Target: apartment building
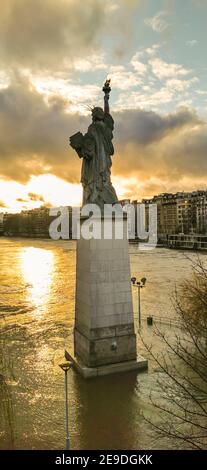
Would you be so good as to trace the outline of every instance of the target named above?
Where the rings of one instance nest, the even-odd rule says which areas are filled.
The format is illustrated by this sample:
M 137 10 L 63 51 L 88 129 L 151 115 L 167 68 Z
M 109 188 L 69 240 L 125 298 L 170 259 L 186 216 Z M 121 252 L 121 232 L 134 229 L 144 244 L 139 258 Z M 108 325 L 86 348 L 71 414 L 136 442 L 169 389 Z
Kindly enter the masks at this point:
M 148 219 L 148 210 L 149 204 L 156 203 L 157 205 L 157 224 L 158 234 L 160 238 L 165 238 L 169 235 L 174 234 L 207 234 L 207 191 L 195 191 L 193 192 L 178 192 L 174 194 L 168 193 L 163 193 L 155 196 L 151 199 L 143 199 L 142 201 L 146 207 L 146 224 Z
M 4 234 L 3 233 L 3 227 L 4 213 L 0 213 L 0 235 Z

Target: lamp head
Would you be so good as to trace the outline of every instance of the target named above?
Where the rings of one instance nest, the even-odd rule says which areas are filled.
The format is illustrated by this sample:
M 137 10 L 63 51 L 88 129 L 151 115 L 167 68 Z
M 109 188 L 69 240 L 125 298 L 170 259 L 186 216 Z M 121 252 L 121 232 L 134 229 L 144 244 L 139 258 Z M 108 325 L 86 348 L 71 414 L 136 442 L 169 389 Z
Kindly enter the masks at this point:
M 136 279 L 136 277 L 132 277 L 131 280 L 132 284 L 135 285 Z
M 145 286 L 147 278 L 146 280 L 146 277 L 143 277 L 141 280 L 142 285 Z
M 67 362 L 65 363 L 59 364 L 59 367 L 65 372 L 66 372 L 72 367 L 72 363 L 71 362 Z

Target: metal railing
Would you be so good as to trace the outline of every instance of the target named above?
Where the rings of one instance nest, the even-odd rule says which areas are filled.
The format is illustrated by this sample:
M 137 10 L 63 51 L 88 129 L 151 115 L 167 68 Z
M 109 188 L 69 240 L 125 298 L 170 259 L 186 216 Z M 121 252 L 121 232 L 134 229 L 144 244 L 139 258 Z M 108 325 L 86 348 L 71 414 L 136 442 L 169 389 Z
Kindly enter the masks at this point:
M 153 320 L 153 324 L 159 323 L 160 324 L 165 324 L 171 327 L 171 326 L 174 327 L 182 328 L 182 324 L 181 320 L 175 317 L 162 316 L 158 315 L 142 315 L 142 324 L 147 323 L 147 320 L 150 316 Z M 138 316 L 136 312 L 134 316 L 135 322 L 136 325 L 138 322 Z

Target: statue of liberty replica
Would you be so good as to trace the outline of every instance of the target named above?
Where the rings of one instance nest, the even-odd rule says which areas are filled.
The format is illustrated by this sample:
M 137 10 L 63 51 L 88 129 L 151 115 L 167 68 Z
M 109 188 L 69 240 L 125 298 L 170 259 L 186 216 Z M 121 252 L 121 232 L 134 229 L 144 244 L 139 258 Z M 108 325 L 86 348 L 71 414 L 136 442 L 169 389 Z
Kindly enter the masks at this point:
M 95 106 L 92 110 L 92 122 L 85 135 L 79 132 L 70 137 L 70 144 L 82 160 L 81 180 L 83 187 L 83 207 L 87 204 L 96 204 L 101 210 L 101 217 L 96 214 L 95 218 L 101 223 L 101 236 L 96 238 L 92 235 L 88 238 L 82 232 L 82 227 L 90 221 L 90 216 L 80 216 L 80 236 L 77 241 L 76 274 L 75 316 L 74 339 L 74 351 L 69 354 L 75 368 L 82 376 L 86 378 L 133 370 L 140 370 L 147 367 L 147 361 L 137 355 L 132 302 L 130 265 L 127 232 L 127 217 L 122 210 L 116 210 L 118 199 L 111 182 L 111 169 L 114 150 L 112 142 L 113 136 L 114 122 L 109 110 L 110 81 L 106 80 L 103 88 L 104 96 L 104 109 Z M 104 204 L 114 204 L 111 216 L 104 211 Z M 123 224 L 122 237 L 116 237 L 116 227 Z M 110 237 L 105 237 L 106 232 L 111 233 Z M 111 226 L 112 230 L 108 230 Z
M 90 203 L 96 204 L 103 210 L 104 204 L 113 204 L 118 202 L 117 196 L 111 182 L 111 175 L 112 157 L 114 154 L 114 149 L 112 141 L 113 137 L 114 121 L 110 113 L 109 107 L 110 85 L 110 80 L 106 80 L 103 88 L 104 96 L 104 110 L 100 107 L 94 107 L 92 110 L 92 123 L 89 127 L 87 132 L 83 137 L 83 134 L 79 132 L 70 137 L 70 144 L 76 151 L 79 157 L 83 159 L 81 175 L 81 181 L 83 188 L 83 200 L 82 205 Z

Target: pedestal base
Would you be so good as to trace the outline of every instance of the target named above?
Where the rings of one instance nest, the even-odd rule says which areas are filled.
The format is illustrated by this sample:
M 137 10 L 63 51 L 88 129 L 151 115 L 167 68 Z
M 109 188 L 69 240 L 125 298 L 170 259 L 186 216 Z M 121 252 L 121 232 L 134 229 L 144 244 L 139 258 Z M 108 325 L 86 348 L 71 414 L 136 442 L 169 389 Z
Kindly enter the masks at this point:
M 74 333 L 74 340 L 75 356 L 88 367 L 98 367 L 104 365 L 136 360 L 137 355 L 136 350 L 136 336 L 134 332 L 134 324 L 128 324 L 113 327 L 92 329 L 89 332 L 87 329 L 84 333 L 75 328 Z
M 100 238 L 94 239 L 85 239 L 82 235 L 77 242 L 76 294 L 75 314 L 74 347 L 75 357 L 88 368 L 97 368 L 113 364 L 127 363 L 136 360 L 137 355 L 132 302 L 130 266 L 127 233 L 127 218 L 118 214 L 118 218 L 103 217 L 100 221 Z M 82 218 L 81 227 L 89 221 Z M 111 237 L 105 238 L 106 233 Z
M 96 367 L 87 367 L 79 358 L 75 357 L 73 352 L 67 352 L 67 357 L 72 363 L 74 368 L 82 377 L 86 378 L 90 378 L 103 376 L 117 373 L 133 371 L 141 372 L 148 369 L 148 361 L 141 356 L 137 356 L 136 360 L 120 362 L 118 363 L 113 363 Z

